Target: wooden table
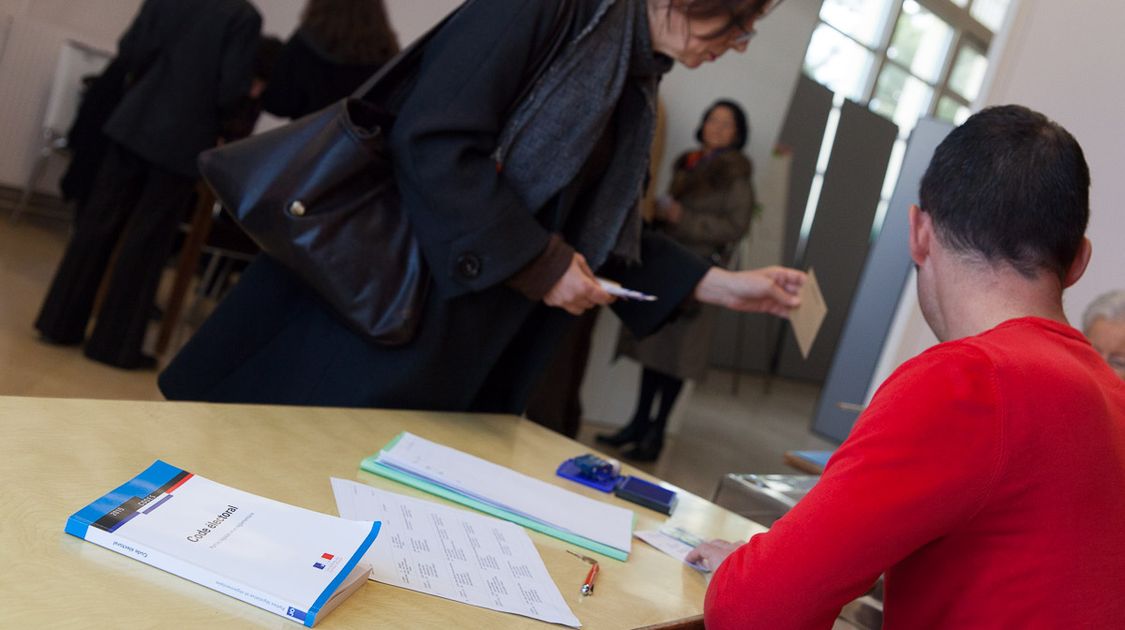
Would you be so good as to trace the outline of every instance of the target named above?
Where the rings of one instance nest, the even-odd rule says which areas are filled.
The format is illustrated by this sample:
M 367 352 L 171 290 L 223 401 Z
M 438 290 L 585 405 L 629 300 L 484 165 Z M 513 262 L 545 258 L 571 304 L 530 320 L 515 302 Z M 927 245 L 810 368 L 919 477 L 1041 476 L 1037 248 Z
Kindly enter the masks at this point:
M 63 533 L 67 516 L 139 473 L 156 459 L 250 492 L 325 513 L 337 514 L 328 478 L 336 476 L 414 496 L 437 498 L 358 470 L 359 462 L 404 429 L 585 495 L 635 509 L 638 529 L 654 529 L 666 521 L 664 516 L 554 476 L 558 463 L 590 449 L 514 416 L 368 410 L 0 397 L 0 563 L 0 597 L 3 601 L 3 624 L 18 627 L 109 627 L 138 624 L 147 627 L 259 626 L 277 628 L 297 628 L 282 618 Z M 602 557 L 597 594 L 583 599 L 577 592 L 589 567 L 564 551 L 573 546 L 529 530 L 556 584 L 585 628 L 631 628 L 699 615 L 706 586 L 704 576 L 635 539 L 630 559 L 624 563 Z M 543 626 L 547 624 L 371 582 L 317 624 L 323 628 L 495 628 Z M 763 528 L 680 489 L 680 503 L 669 521 L 706 537 L 744 540 Z

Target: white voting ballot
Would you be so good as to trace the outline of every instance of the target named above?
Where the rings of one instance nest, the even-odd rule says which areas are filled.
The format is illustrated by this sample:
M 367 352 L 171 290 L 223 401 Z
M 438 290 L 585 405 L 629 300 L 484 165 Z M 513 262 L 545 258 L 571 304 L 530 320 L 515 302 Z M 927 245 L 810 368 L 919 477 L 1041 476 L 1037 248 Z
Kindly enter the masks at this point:
M 816 278 L 814 270 L 810 267 L 807 280 L 802 286 L 799 293 L 800 305 L 790 313 L 789 317 L 791 325 L 803 358 L 807 358 L 826 316 L 828 309 Z
M 515 524 L 476 513 L 386 491 L 352 481 L 332 478 L 332 486 L 340 516 L 347 519 L 364 520 L 377 517 L 382 524 L 382 535 L 366 556 L 372 567 L 372 579 L 378 582 L 438 596 L 455 601 L 579 628 L 580 623 L 564 600 L 527 533 Z

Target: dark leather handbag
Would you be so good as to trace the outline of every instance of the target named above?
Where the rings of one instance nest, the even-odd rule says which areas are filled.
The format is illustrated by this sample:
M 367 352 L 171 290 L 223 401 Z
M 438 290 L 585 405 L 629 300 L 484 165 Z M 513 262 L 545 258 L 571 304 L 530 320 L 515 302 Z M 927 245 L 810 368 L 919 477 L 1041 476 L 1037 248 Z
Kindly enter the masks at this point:
M 402 208 L 386 141 L 396 111 L 415 80 L 423 47 L 460 9 L 456 10 L 392 60 L 347 99 L 281 127 L 200 154 L 200 172 L 225 208 L 265 253 L 293 272 L 329 304 L 349 327 L 374 342 L 390 345 L 404 344 L 414 338 L 431 281 L 422 253 Z M 572 10 L 573 3 L 561 1 L 551 44 L 537 63 L 537 72 L 511 107 L 523 100 L 562 44 L 568 22 L 563 9 Z
M 386 344 L 408 343 L 417 329 L 429 282 L 421 251 L 400 206 L 384 130 L 389 128 L 390 116 L 363 100 L 348 99 L 282 127 L 201 154 L 200 171 L 223 205 L 263 251 L 295 274 L 327 302 L 349 327 L 373 341 Z
M 452 14 L 392 60 L 348 98 L 281 127 L 201 153 L 199 160 L 200 173 L 233 218 L 266 254 L 291 271 L 326 302 L 351 329 L 374 342 L 393 346 L 411 341 L 418 327 L 430 282 L 423 255 L 401 206 L 386 136 L 394 120 L 394 108 L 408 90 L 426 42 L 451 18 Z

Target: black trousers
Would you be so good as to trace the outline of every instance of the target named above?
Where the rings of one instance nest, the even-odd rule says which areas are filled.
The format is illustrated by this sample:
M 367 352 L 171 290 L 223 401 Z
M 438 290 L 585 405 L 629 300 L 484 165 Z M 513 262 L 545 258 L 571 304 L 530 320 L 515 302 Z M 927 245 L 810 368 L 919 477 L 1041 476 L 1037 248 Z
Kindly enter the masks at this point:
M 83 340 L 98 289 L 115 248 L 120 243 L 102 306 L 85 351 L 90 358 L 121 367 L 132 368 L 143 364 L 141 348 L 162 270 L 174 243 L 178 223 L 192 200 L 194 180 L 158 167 L 129 152 L 119 145 L 112 143 L 97 177 L 91 196 L 80 214 L 74 235 L 68 245 L 35 324 L 44 337 L 57 343 L 76 344 Z
M 540 381 L 531 394 L 525 413 L 528 419 L 573 439 L 578 435 L 583 413 L 580 394 L 589 357 L 593 331 L 601 308 L 593 308 L 580 315 L 564 336 Z
M 631 423 L 640 427 L 648 427 L 643 431 L 645 435 L 652 434 L 649 439 L 662 443 L 664 431 L 672 408 L 682 388 L 684 381 L 680 378 L 645 367 L 642 374 L 638 403 Z M 659 396 L 659 401 L 655 414 L 653 414 L 653 402 Z

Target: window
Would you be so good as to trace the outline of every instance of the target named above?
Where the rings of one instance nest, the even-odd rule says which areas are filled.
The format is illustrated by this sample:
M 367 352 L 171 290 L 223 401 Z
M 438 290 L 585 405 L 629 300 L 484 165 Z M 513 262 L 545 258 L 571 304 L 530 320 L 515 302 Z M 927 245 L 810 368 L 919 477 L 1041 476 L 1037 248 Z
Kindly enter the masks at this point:
M 804 63 L 805 73 L 838 94 L 832 115 L 837 117 L 844 98 L 867 104 L 869 108 L 895 122 L 899 129 L 899 138 L 892 153 L 880 204 L 872 229 L 872 239 L 877 236 L 900 169 L 907 139 L 919 117 L 932 116 L 959 124 L 970 116 L 970 107 L 980 94 L 988 65 L 987 52 L 995 31 L 1002 25 L 1012 0 L 824 0 Z M 832 144 L 830 138 L 825 140 L 803 225 L 811 226 L 821 182 Z M 831 124 L 825 133 L 835 133 Z

